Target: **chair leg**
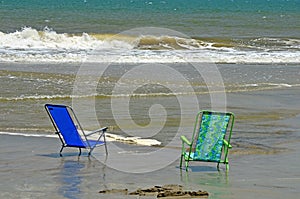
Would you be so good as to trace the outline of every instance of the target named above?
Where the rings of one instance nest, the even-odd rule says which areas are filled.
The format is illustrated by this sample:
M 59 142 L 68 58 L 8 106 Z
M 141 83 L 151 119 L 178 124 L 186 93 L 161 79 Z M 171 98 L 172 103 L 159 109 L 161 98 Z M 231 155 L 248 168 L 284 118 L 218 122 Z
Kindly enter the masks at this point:
M 106 155 L 108 155 L 107 146 L 105 141 L 105 145 Z
M 230 170 L 229 169 L 229 163 L 226 163 L 226 171 Z
M 81 148 L 79 148 L 79 152 L 78 156 L 82 155 L 81 154 Z
M 62 152 L 64 148 L 64 145 L 62 145 L 62 146 L 59 153 L 62 158 Z
M 226 161 L 225 162 L 226 166 L 226 170 L 229 170 L 229 162 L 228 157 L 226 157 Z
M 94 148 L 90 148 L 88 154 L 88 156 L 90 156 L 95 147 Z
M 180 164 L 180 169 L 182 169 L 182 165 L 183 155 L 181 155 Z
M 189 160 L 185 160 L 186 171 L 188 171 L 188 164 Z
M 106 143 L 105 142 L 105 147 L 106 155 L 108 155 L 108 152 Z M 89 153 L 89 157 L 90 156 L 95 147 L 91 149 Z

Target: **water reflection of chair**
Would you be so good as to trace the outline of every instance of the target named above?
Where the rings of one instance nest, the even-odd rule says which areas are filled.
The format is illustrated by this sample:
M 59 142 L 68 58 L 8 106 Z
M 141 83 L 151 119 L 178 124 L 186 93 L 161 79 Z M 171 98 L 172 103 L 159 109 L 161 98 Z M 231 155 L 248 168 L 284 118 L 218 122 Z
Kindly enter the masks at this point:
M 76 116 L 72 108 L 68 106 L 62 105 L 58 105 L 46 104 L 45 107 L 47 112 L 60 139 L 62 143 L 62 147 L 60 151 L 60 156 L 64 147 L 74 147 L 79 149 L 79 156 L 81 153 L 81 149 L 84 148 L 89 150 L 89 156 L 96 146 L 103 145 L 105 146 L 106 155 L 108 154 L 107 149 L 105 137 L 105 133 L 108 127 L 101 128 L 94 131 L 88 134 L 85 133 Z M 99 133 L 98 139 L 94 140 L 88 139 L 89 136 L 96 134 Z M 99 139 L 103 138 L 103 140 Z
M 186 170 L 188 170 L 188 165 L 189 161 L 217 162 L 217 167 L 219 170 L 219 164 L 222 163 L 226 164 L 226 169 L 229 169 L 228 154 L 229 148 L 233 148 L 231 147 L 230 142 L 233 126 L 234 121 L 234 117 L 233 113 L 229 113 L 208 111 L 200 111 L 197 115 L 192 138 L 192 141 L 189 141 L 185 136 L 181 136 L 182 144 L 182 148 L 180 164 L 180 168 L 182 168 L 182 163 L 184 158 L 185 162 Z M 226 134 L 228 127 L 230 127 L 227 137 L 226 138 Z M 189 148 L 184 148 L 186 144 Z
M 210 192 L 214 197 L 215 198 L 224 198 L 224 196 L 228 196 L 232 193 L 230 189 L 231 185 L 231 183 L 229 179 L 228 178 L 228 172 L 220 172 L 222 171 L 216 172 L 216 167 L 202 166 L 190 166 L 189 168 L 193 171 L 192 173 L 188 172 L 180 172 L 180 178 L 181 182 L 185 187 L 196 186 L 201 187 L 205 190 L 207 190 L 206 186 L 207 187 L 211 188 L 212 187 L 217 187 L 217 189 L 213 188 Z
M 62 184 L 58 191 L 60 195 L 61 195 L 65 198 L 74 199 L 78 199 L 82 197 L 80 197 L 81 191 L 79 185 L 81 184 L 82 180 L 82 178 L 80 174 L 80 170 L 85 167 L 85 165 L 79 161 L 69 160 L 63 160 L 63 164 L 61 170 L 60 177 Z
M 92 157 L 81 159 L 77 156 L 75 157 L 73 156 L 60 158 L 59 174 L 57 178 L 58 183 L 62 185 L 58 188 L 58 194 L 64 198 L 73 199 L 77 199 L 86 198 L 87 194 L 89 196 L 94 194 L 88 194 L 83 190 L 91 189 L 90 184 L 97 184 L 96 188 L 102 186 L 106 188 L 106 163 L 102 164 L 96 159 Z M 94 193 L 97 195 L 97 192 Z

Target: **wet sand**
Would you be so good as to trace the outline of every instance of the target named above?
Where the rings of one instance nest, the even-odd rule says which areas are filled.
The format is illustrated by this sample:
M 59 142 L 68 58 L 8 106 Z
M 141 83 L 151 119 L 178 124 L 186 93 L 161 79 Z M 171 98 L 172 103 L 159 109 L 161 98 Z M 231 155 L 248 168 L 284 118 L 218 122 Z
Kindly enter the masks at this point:
M 209 192 L 209 198 L 273 198 L 298 198 L 300 191 L 300 176 L 299 172 L 300 158 L 298 151 L 300 150 L 299 140 L 280 145 L 287 149 L 284 153 L 269 155 L 238 155 L 232 154 L 230 157 L 231 166 L 229 172 L 225 172 L 223 167 L 219 173 L 214 164 L 202 163 L 192 163 L 189 172 L 179 169 L 179 159 L 166 167 L 157 171 L 146 173 L 134 174 L 121 172 L 110 168 L 99 161 L 94 157 L 86 157 L 87 153 L 83 153 L 82 157 L 77 157 L 77 150 L 66 150 L 63 157 L 59 157 L 58 153 L 59 145 L 59 140 L 54 138 L 46 138 L 0 135 L 0 140 L 1 152 L 0 156 L 1 164 L 1 178 L 0 194 L 1 198 L 137 198 L 133 195 L 126 195 L 118 193 L 106 194 L 99 193 L 99 191 L 109 189 L 127 189 L 131 192 L 140 188 L 146 188 L 168 184 L 175 184 L 182 185 L 185 190 L 201 190 Z M 180 153 L 180 150 L 174 149 L 174 153 Z M 155 198 L 155 196 L 145 196 L 145 198 Z
M 180 140 L 177 140 L 177 145 L 169 147 L 168 154 L 175 155 L 176 159 L 160 169 L 148 172 L 127 173 L 112 168 L 104 162 L 104 153 L 97 149 L 89 159 L 86 152 L 79 158 L 77 150 L 71 149 L 64 150 L 63 157 L 59 156 L 60 143 L 57 138 L 16 136 L 1 134 L 0 139 L 0 198 L 125 198 L 137 198 L 137 196 L 120 194 L 102 194 L 98 191 L 110 189 L 126 189 L 130 192 L 141 189 L 169 184 L 182 185 L 184 190 L 200 190 L 209 192 L 209 198 L 241 198 L 246 199 L 250 198 L 279 199 L 285 198 L 294 199 L 298 198 L 300 193 L 300 157 L 299 153 L 300 147 L 300 106 L 299 101 L 300 91 L 298 87 L 239 93 L 228 93 L 227 98 L 228 109 L 236 114 L 236 121 L 232 138 L 233 148 L 230 153 L 230 171 L 225 173 L 224 166 L 218 173 L 215 164 L 203 163 L 192 163 L 189 172 L 179 169 Z M 121 145 L 128 152 L 137 152 L 158 149 L 153 147 L 148 147 L 126 144 Z M 112 148 L 116 143 L 108 142 L 109 155 L 106 161 L 107 164 L 116 157 L 113 153 L 119 153 Z M 120 164 L 132 169 L 136 166 L 120 155 L 118 160 Z M 153 166 L 161 165 L 165 157 L 152 162 Z M 143 198 L 155 198 L 155 196 L 143 196 Z M 50 122 L 46 118 L 44 122 Z

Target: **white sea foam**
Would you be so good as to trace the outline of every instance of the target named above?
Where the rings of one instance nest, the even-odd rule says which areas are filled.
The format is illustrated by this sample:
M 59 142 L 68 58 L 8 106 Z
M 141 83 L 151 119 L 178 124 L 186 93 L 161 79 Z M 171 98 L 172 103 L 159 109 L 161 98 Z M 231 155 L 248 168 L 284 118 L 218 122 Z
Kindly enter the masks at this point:
M 0 132 L 0 135 L 8 135 L 17 136 L 32 137 L 43 137 L 54 138 L 58 138 L 58 136 L 56 135 L 40 134 L 24 133 L 8 132 Z
M 110 133 L 106 133 L 106 140 L 110 142 L 112 141 L 117 142 L 140 145 L 144 146 L 148 146 L 161 145 L 161 142 L 157 140 L 153 139 L 144 138 L 138 137 L 126 137 Z M 60 138 L 56 135 L 52 134 L 53 135 L 45 134 L 41 134 L 25 133 L 7 132 L 0 132 L 0 135 L 22 136 L 27 137 L 39 137 L 56 138 Z M 90 137 L 93 138 L 93 135 Z M 94 138 L 97 139 L 97 137 Z M 88 134 L 88 131 L 87 132 Z
M 1 33 L 0 36 L 1 37 L 0 44 L 4 49 L 18 50 L 42 50 L 51 51 L 49 50 L 62 51 L 67 49 L 70 50 L 78 50 L 83 49 L 81 50 L 91 49 L 95 46 L 99 45 L 98 41 L 94 39 L 85 33 L 79 36 L 74 36 L 76 35 L 71 36 L 66 34 L 59 34 L 46 28 L 44 31 L 40 32 L 35 29 L 29 28 L 23 28 L 22 30 L 7 34 Z
M 0 62 L 89 62 L 89 56 L 97 49 L 97 59 L 102 62 L 117 63 L 167 63 L 198 62 L 231 63 L 300 63 L 300 40 L 296 39 L 263 38 L 255 39 L 250 39 L 245 42 L 237 42 L 232 44 L 232 40 L 219 41 L 215 41 L 167 36 L 139 35 L 139 36 L 114 35 L 110 34 L 91 34 L 83 33 L 79 35 L 60 33 L 54 31 L 46 28 L 41 31 L 28 27 L 12 33 L 6 33 L 0 32 Z
M 106 137 L 111 141 L 118 141 L 120 142 L 134 144 L 148 146 L 161 145 L 161 142 L 157 140 L 153 139 L 137 137 L 124 137 L 119 135 L 108 133 L 106 133 Z

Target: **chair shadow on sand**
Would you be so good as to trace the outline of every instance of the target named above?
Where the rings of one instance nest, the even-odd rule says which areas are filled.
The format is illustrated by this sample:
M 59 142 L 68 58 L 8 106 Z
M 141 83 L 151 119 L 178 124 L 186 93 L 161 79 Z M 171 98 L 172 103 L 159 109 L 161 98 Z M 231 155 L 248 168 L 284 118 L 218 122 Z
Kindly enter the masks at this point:
M 66 152 L 65 154 L 64 152 L 63 158 L 61 157 L 59 153 L 55 153 L 43 154 L 38 154 L 38 156 L 41 156 L 53 158 L 57 158 L 62 159 L 68 157 L 79 157 L 78 154 L 78 152 Z M 82 151 L 81 156 L 88 156 L 88 152 L 83 152 Z
M 218 169 L 216 167 L 212 166 L 189 166 L 189 171 L 194 172 L 218 172 Z

